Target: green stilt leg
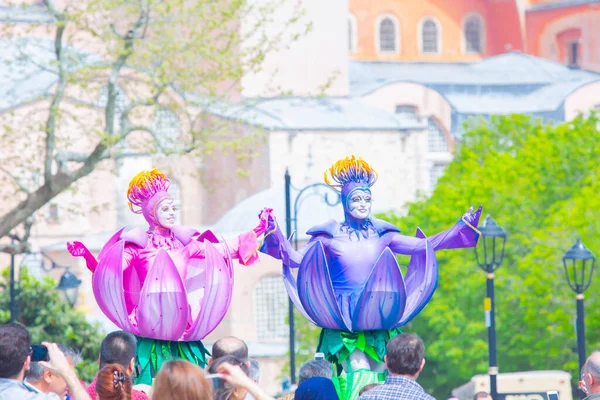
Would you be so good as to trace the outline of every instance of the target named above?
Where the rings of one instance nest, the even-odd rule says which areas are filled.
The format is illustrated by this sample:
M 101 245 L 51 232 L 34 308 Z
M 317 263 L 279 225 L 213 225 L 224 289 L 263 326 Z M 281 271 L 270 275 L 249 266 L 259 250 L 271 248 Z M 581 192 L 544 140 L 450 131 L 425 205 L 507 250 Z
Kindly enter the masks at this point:
M 350 362 L 350 356 L 355 350 L 359 350 L 377 363 L 382 363 L 386 352 L 386 344 L 395 336 L 402 333 L 400 329 L 373 331 L 352 332 L 338 331 L 327 329 L 322 329 L 317 350 L 324 353 L 327 360 L 334 365 L 334 381 L 340 400 L 354 400 L 358 398 L 360 390 L 366 385 L 374 383 L 384 383 L 386 374 L 364 369 L 353 371 Z M 343 370 L 346 365 L 346 371 Z
M 180 341 L 167 341 L 140 337 L 136 337 L 137 341 L 137 358 L 136 367 L 138 371 L 138 375 L 135 380 L 135 384 L 145 384 L 152 385 L 152 381 L 164 362 L 180 359 L 189 361 L 203 368 L 207 365 L 207 358 L 210 354 L 201 341 L 186 342 Z

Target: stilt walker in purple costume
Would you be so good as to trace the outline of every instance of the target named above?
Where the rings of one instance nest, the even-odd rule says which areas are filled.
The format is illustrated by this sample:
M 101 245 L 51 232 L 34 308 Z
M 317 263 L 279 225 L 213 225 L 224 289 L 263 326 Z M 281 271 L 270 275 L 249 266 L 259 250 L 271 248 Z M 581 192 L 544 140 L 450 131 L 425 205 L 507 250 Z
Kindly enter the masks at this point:
M 144 216 L 149 225 L 147 230 L 136 228 L 126 232 L 121 228 L 106 243 L 97 258 L 80 242 L 68 243 L 68 250 L 73 256 L 84 257 L 88 268 L 93 273 L 92 280 L 93 292 L 99 307 L 108 318 L 120 328 L 137 336 L 137 365 L 140 371 L 135 383 L 152 384 L 152 380 L 164 361 L 172 359 L 185 359 L 203 367 L 206 363 L 207 352 L 201 341 L 207 335 L 219 324 L 226 314 L 232 297 L 233 279 L 232 258 L 237 258 L 243 265 L 251 265 L 258 261 L 258 237 L 264 233 L 269 219 L 269 211 L 262 211 L 257 227 L 233 240 L 221 243 L 210 230 L 202 233 L 192 229 L 175 225 L 176 206 L 168 191 L 171 182 L 161 171 L 155 169 L 138 173 L 130 183 L 127 195 L 131 211 Z
M 417 315 L 430 300 L 437 286 L 438 273 L 435 250 L 475 247 L 480 234 L 477 229 L 482 207 L 474 212 L 472 207 L 452 228 L 427 238 L 419 228 L 415 237 L 401 235 L 399 229 L 384 221 L 371 217 L 371 186 L 377 181 L 377 173 L 363 160 L 353 156 L 336 162 L 325 174 L 325 182 L 341 192 L 345 220 L 341 223 L 331 220 L 310 229 L 307 233 L 311 238 L 306 246 L 298 251 L 294 250 L 274 221 L 268 230 L 274 232 L 265 238 L 262 251 L 283 261 L 284 280 L 289 296 L 299 310 L 309 321 L 322 328 L 318 348 L 338 369 L 341 399 L 355 399 L 363 385 L 383 381 L 385 347 L 390 338 L 400 333 L 399 329 Z M 404 278 L 397 262 L 396 254 L 411 255 L 411 260 Z M 298 268 L 297 281 L 292 273 L 292 268 Z

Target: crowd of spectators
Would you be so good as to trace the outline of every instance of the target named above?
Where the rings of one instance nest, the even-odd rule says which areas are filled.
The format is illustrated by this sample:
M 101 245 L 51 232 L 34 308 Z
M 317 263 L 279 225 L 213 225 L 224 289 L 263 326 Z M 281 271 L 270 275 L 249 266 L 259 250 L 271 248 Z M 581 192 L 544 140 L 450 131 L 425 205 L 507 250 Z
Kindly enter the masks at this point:
M 41 343 L 47 350 L 46 361 L 32 361 L 33 349 L 29 332 L 22 325 L 11 323 L 0 327 L 0 400 L 242 400 L 275 400 L 259 386 L 260 368 L 258 361 L 248 358 L 248 348 L 245 342 L 235 337 L 222 338 L 213 344 L 211 357 L 206 371 L 188 361 L 178 360 L 166 362 L 155 377 L 152 386 L 133 384 L 136 373 L 136 337 L 124 331 L 110 332 L 102 342 L 98 359 L 98 373 L 89 385 L 79 381 L 74 368 L 80 360 L 79 352 L 54 343 Z M 415 334 L 400 334 L 389 341 L 384 361 L 387 368 L 385 383 L 364 385 L 360 391 L 359 400 L 432 400 L 432 396 L 426 393 L 416 380 L 426 364 L 424 344 Z M 301 363 L 299 370 L 299 383 L 295 391 L 278 398 L 284 400 L 338 400 L 333 367 L 327 360 L 315 359 Z M 600 352 L 594 352 L 588 359 L 581 371 L 580 389 L 587 394 L 586 400 L 600 400 Z M 490 395 L 484 392 L 475 393 L 474 400 L 491 400 Z

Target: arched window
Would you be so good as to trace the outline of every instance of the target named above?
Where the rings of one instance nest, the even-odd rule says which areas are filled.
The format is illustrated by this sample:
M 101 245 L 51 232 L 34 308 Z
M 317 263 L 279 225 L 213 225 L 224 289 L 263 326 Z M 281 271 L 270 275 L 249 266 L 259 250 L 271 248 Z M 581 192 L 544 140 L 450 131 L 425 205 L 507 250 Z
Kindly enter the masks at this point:
M 351 53 L 355 52 L 357 49 L 358 34 L 357 29 L 357 23 L 355 15 L 350 14 L 348 18 L 348 51 Z
M 441 38 L 440 33 L 439 23 L 430 16 L 422 21 L 421 28 L 421 52 L 424 54 L 434 54 L 439 53 L 441 49 L 440 38 Z
M 274 339 L 284 339 L 289 336 L 288 325 L 286 321 L 288 306 L 288 296 L 284 285 L 283 278 L 279 275 L 269 275 L 260 279 L 254 291 L 257 336 L 259 340 Z
M 432 118 L 430 118 L 428 124 L 428 146 L 429 152 L 448 152 L 449 148 L 447 140 L 442 129 L 436 121 Z
M 172 149 L 178 141 L 180 134 L 180 120 L 176 113 L 166 108 L 159 108 L 155 114 L 152 123 L 152 129 L 156 135 L 156 139 L 161 147 L 164 149 Z
M 378 52 L 387 53 L 399 51 L 399 24 L 396 18 L 392 15 L 385 15 L 380 17 L 377 27 L 376 33 L 377 47 Z
M 478 15 L 470 15 L 465 19 L 463 27 L 464 31 L 463 33 L 464 39 L 464 49 L 466 53 L 476 53 L 478 54 L 483 53 L 483 19 Z
M 401 105 L 396 105 L 395 112 L 398 115 L 403 117 L 407 119 L 407 120 L 416 121 L 419 119 L 418 114 L 418 109 L 416 106 L 412 105 L 400 104 Z

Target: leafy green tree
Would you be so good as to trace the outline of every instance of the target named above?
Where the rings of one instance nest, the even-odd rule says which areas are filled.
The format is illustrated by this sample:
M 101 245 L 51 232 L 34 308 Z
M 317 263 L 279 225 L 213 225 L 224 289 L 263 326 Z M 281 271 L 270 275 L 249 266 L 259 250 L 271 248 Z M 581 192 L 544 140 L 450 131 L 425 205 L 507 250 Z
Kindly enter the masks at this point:
M 28 274 L 26 269 L 21 269 L 20 314 L 17 321 L 27 327 L 32 337 L 32 343 L 40 343 L 44 341 L 55 342 L 80 351 L 82 356 L 82 361 L 77 367 L 78 377 L 88 383 L 92 381 L 97 371 L 97 363 L 101 341 L 103 337 L 97 325 L 93 325 L 88 322 L 84 313 L 74 310 L 61 297 L 59 292 L 55 290 L 56 282 L 51 278 L 46 276 L 41 281 Z M 10 296 L 8 270 L 4 270 L 0 286 L 0 325 L 10 322 Z
M 484 205 L 484 215 L 489 212 L 509 234 L 504 263 L 496 274 L 496 309 L 498 364 L 501 373 L 534 370 L 565 370 L 578 377 L 578 361 L 576 351 L 574 294 L 567 286 L 561 260 L 564 253 L 579 237 L 594 252 L 600 249 L 600 169 L 597 158 L 600 153 L 600 137 L 597 130 L 598 118 L 594 115 L 558 125 L 545 124 L 528 116 L 513 115 L 472 122 L 467 128 L 453 160 L 431 196 L 422 196 L 409 207 L 407 216 L 401 217 L 391 214 L 381 216 L 402 229 L 405 234 L 413 234 L 418 226 L 427 234 L 432 235 L 454 224 L 470 206 Z M 488 348 L 483 306 L 486 291 L 485 274 L 477 267 L 473 249 L 438 251 L 439 285 L 430 304 L 402 330 L 418 334 L 425 342 L 427 363 L 419 380 L 426 390 L 439 398 L 449 395 L 452 389 L 468 381 L 476 374 L 487 374 Z M 594 294 L 599 284 L 597 278 L 586 294 L 587 351 L 600 347 L 600 337 L 594 334 L 600 326 L 600 301 Z M 299 323 L 299 350 L 315 349 L 319 334 L 305 321 Z M 400 265 L 406 266 L 409 259 L 400 256 Z
M 579 236 L 591 250 L 599 249 L 600 200 L 597 195 L 600 185 L 597 157 L 600 151 L 600 139 L 597 129 L 598 119 L 594 115 L 558 125 L 548 125 L 526 116 L 515 115 L 508 117 L 496 117 L 489 122 L 477 121 L 468 126 L 454 160 L 448 167 L 432 195 L 410 205 L 408 216 L 403 218 L 387 215 L 388 219 L 407 232 L 420 226 L 426 234 L 433 234 L 454 223 L 469 206 L 483 204 L 485 213 L 490 213 L 508 232 L 505 261 L 496 274 L 496 304 L 498 363 L 501 372 L 560 369 L 578 375 L 574 322 L 575 308 L 574 295 L 566 285 L 561 257 Z M 420 379 L 428 391 L 440 397 L 448 395 L 451 389 L 468 381 L 473 375 L 488 373 L 487 330 L 484 319 L 485 274 L 477 267 L 472 249 L 439 252 L 439 286 L 430 304 L 405 330 L 419 334 L 426 344 L 428 363 Z M 586 302 L 587 332 L 595 332 L 599 324 L 598 299 L 588 295 Z M 600 346 L 600 337 L 588 333 L 587 348 L 592 349 Z M 599 284 L 594 281 L 588 293 L 594 293 Z
M 3 61 L 10 66 L 10 78 L 18 82 L 41 74 L 51 87 L 41 93 L 35 93 L 3 114 L 0 136 L 3 146 L 3 164 L 0 168 L 0 196 L 4 203 L 0 213 L 0 239 L 10 234 L 15 243 L 0 244 L 0 252 L 21 253 L 29 251 L 29 237 L 34 213 L 64 191 L 76 188 L 76 183 L 98 169 L 111 167 L 106 161 L 123 153 L 175 155 L 186 155 L 204 160 L 214 151 L 233 152 L 232 163 L 252 156 L 264 139 L 261 129 L 240 132 L 231 121 L 210 117 L 210 110 L 225 111 L 227 104 L 240 99 L 242 78 L 250 73 L 260 71 L 267 54 L 287 46 L 310 29 L 310 24 L 300 20 L 303 14 L 301 5 L 294 7 L 283 19 L 275 12 L 280 5 L 277 1 L 151 0 L 44 0 L 35 5 L 23 6 L 21 1 L 8 2 L 27 10 L 27 6 L 46 17 L 43 21 L 24 27 L 8 23 L 1 27 L 10 55 Z M 165 134 L 163 125 L 171 129 Z

